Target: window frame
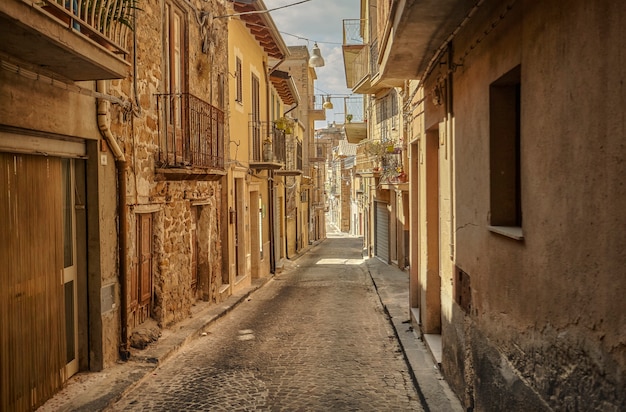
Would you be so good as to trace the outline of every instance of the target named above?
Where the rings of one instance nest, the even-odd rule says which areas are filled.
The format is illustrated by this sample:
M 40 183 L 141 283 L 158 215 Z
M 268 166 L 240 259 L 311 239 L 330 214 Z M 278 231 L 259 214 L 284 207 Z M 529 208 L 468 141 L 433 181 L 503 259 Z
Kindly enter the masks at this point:
M 489 139 L 490 215 L 490 223 L 488 227 L 490 231 L 518 240 L 523 240 L 522 221 L 521 130 L 522 99 L 521 66 L 518 65 L 489 85 Z

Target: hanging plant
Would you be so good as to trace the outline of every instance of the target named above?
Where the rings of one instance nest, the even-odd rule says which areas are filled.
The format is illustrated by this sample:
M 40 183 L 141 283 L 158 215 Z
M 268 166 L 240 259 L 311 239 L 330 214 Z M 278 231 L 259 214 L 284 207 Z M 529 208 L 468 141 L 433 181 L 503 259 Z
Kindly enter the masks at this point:
M 367 142 L 365 148 L 365 152 L 369 154 L 370 155 L 378 157 L 382 156 L 385 152 L 385 148 L 380 141 L 369 141 L 371 142 Z
M 120 24 L 129 28 L 131 31 L 134 30 L 134 10 L 141 10 L 138 6 L 140 0 L 119 0 L 115 1 L 99 0 L 81 0 L 81 10 L 86 10 L 95 14 L 91 18 L 87 17 L 87 21 L 92 21 L 96 24 L 100 31 L 104 33 L 108 31 L 112 23 L 115 24 Z
M 285 130 L 287 126 L 286 118 L 282 117 L 274 121 L 274 123 L 277 129 L 281 130 Z

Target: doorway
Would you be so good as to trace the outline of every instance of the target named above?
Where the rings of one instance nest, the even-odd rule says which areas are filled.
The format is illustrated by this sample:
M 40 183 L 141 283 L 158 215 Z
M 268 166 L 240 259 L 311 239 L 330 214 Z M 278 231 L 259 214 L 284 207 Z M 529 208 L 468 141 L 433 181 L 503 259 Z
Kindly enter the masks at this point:
M 420 313 L 422 318 L 422 331 L 427 334 L 437 334 L 441 332 L 441 286 L 439 256 L 440 235 L 439 218 L 439 133 L 438 129 L 427 131 L 426 136 L 426 208 L 425 212 L 426 230 L 426 271 L 422 274 L 421 289 L 421 299 L 422 309 Z

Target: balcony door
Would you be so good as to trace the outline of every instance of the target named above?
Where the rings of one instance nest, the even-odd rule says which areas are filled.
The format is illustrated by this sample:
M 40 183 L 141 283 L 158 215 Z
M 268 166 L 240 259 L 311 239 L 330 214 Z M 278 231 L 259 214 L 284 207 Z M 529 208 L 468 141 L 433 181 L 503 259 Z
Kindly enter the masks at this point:
M 164 54 L 166 65 L 164 72 L 166 77 L 164 84 L 167 89 L 165 93 L 170 97 L 167 104 L 168 122 L 168 135 L 167 135 L 169 151 L 174 158 L 174 164 L 181 164 L 185 163 L 189 155 L 184 135 L 185 113 L 185 99 L 183 94 L 187 91 L 186 76 L 186 20 L 184 12 L 172 2 L 165 2 Z

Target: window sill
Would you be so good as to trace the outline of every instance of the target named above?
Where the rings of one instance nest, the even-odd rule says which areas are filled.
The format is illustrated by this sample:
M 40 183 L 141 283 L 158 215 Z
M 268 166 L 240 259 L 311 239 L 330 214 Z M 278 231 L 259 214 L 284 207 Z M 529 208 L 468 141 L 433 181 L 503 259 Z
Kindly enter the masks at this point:
M 524 240 L 523 232 L 521 227 L 501 226 L 488 226 L 488 230 L 495 233 L 511 238 L 515 240 Z

